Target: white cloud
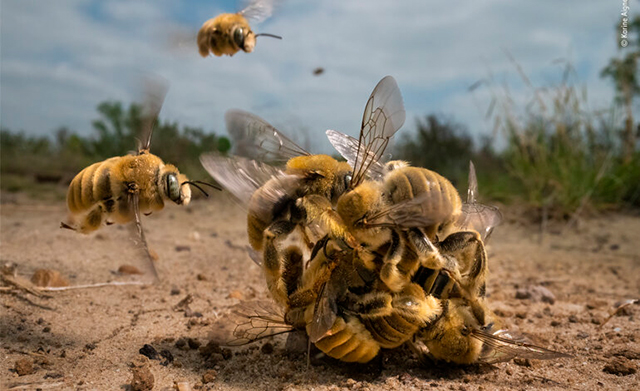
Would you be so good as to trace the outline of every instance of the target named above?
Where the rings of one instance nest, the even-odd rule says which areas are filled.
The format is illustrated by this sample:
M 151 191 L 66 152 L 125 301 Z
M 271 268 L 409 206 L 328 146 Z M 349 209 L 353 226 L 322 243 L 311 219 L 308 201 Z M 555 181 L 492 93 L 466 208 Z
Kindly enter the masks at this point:
M 553 74 L 552 59 L 569 56 L 576 64 L 586 64 L 584 76 L 596 104 L 608 104 L 613 93 L 607 82 L 599 79 L 598 73 L 615 51 L 614 25 L 619 14 L 618 5 L 607 2 L 576 3 L 491 1 L 487 2 L 391 1 L 346 2 L 335 0 L 312 3 L 298 0 L 283 3 L 270 20 L 253 28 L 257 32 L 268 32 L 284 36 L 282 41 L 260 36 L 254 54 L 239 53 L 233 57 L 200 59 L 193 44 L 187 42 L 185 51 L 169 47 L 167 38 L 180 28 L 194 35 L 201 23 L 222 10 L 214 2 L 125 1 L 91 2 L 76 0 L 61 2 L 2 0 L 2 104 L 2 126 L 43 134 L 63 124 L 87 133 L 98 103 L 111 98 L 128 102 L 139 96 L 137 79 L 145 72 L 160 74 L 172 83 L 161 117 L 222 133 L 224 112 L 230 108 L 248 109 L 290 132 L 306 128 L 323 151 L 329 151 L 323 130 L 333 128 L 356 135 L 365 101 L 378 80 L 387 74 L 394 75 L 403 91 L 408 112 L 407 128 L 414 128 L 414 117 L 433 112 L 444 112 L 467 124 L 473 132 L 482 131 L 483 112 L 478 110 L 466 87 L 493 72 L 498 79 L 515 80 L 516 71 L 502 50 L 507 48 L 537 84 Z M 173 15 L 198 11 L 197 23 L 184 27 Z M 320 66 L 326 69 L 322 76 L 314 77 L 311 70 Z M 478 104 L 487 108 L 486 96 L 480 96 Z

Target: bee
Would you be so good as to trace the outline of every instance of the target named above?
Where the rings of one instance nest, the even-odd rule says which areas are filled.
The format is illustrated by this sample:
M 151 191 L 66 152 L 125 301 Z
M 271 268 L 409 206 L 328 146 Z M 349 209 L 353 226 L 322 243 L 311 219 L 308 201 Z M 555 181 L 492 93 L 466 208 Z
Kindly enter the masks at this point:
M 187 205 L 191 199 L 191 188 L 187 185 L 193 185 L 207 195 L 199 184 L 221 189 L 217 186 L 200 181 L 190 181 L 173 165 L 164 163 L 162 159 L 149 151 L 154 123 L 160 111 L 167 89 L 166 85 L 158 84 L 149 85 L 143 113 L 142 129 L 143 139 L 135 154 L 114 157 L 95 163 L 84 169 L 73 178 L 67 191 L 67 205 L 69 213 L 67 222 L 61 222 L 61 227 L 87 234 L 97 230 L 105 224 L 123 224 L 134 221 L 145 252 L 149 253 L 141 222 L 140 213 L 148 215 L 163 208 L 166 201 L 171 201 L 179 205 Z M 152 267 L 154 275 L 157 279 L 156 269 Z M 149 261 L 154 265 L 149 255 Z
M 446 262 L 435 250 L 431 243 L 446 238 L 453 233 L 457 234 L 449 240 L 457 238 L 466 245 L 460 252 L 477 256 L 476 261 L 467 263 L 474 273 L 468 280 L 471 290 L 481 288 L 485 271 L 486 258 L 482 236 L 487 237 L 502 218 L 497 208 L 476 203 L 477 184 L 475 169 L 471 162 L 469 187 L 467 203 L 463 203 L 457 191 L 450 181 L 432 170 L 410 166 L 408 162 L 394 161 L 382 164 L 372 157 L 372 161 L 368 166 L 367 176 L 373 180 L 351 188 L 338 200 L 337 211 L 352 234 L 364 247 L 374 251 L 393 240 L 401 240 L 414 246 L 421 255 L 419 264 L 415 259 L 403 256 L 406 245 L 390 246 L 397 251 L 388 253 L 380 270 L 380 277 L 393 292 L 403 288 L 420 265 L 432 269 L 443 269 Z M 361 144 L 351 137 L 329 129 L 327 135 L 332 145 L 353 165 L 363 153 Z M 473 227 L 484 225 L 482 235 L 474 235 Z M 468 234 L 458 233 L 467 228 L 471 229 Z M 463 274 L 468 270 L 460 270 Z
M 202 57 L 208 57 L 211 53 L 217 56 L 227 55 L 232 56 L 236 53 L 241 50 L 248 53 L 252 52 L 255 46 L 257 37 L 262 36 L 266 36 L 278 39 L 283 39 L 279 36 L 265 33 L 256 34 L 252 31 L 248 21 L 249 19 L 257 23 L 266 19 L 271 16 L 274 5 L 274 0 L 253 0 L 246 8 L 237 13 L 224 13 L 206 21 L 200 29 L 197 35 L 197 43 L 199 52 Z
M 206 170 L 242 202 L 248 209 L 248 234 L 251 247 L 263 255 L 263 266 L 269 290 L 276 301 L 287 306 L 290 294 L 298 288 L 299 279 L 288 280 L 285 271 L 299 268 L 303 253 L 290 247 L 284 252 L 279 243 L 295 231 L 300 234 L 307 249 L 313 248 L 313 244 L 307 233 L 309 227 L 317 225 L 321 231 L 331 233 L 331 237 L 348 247 L 357 245 L 333 208 L 341 194 L 345 192 L 353 180 L 354 171 L 348 163 L 338 161 L 327 155 L 311 155 L 261 118 L 246 112 L 234 110 L 225 115 L 227 127 L 236 147 L 235 153 L 244 157 L 227 158 L 214 155 L 203 155 L 201 161 Z M 397 84 L 393 78 L 389 76 L 382 79 L 374 89 L 367 102 L 362 124 L 365 131 L 375 128 L 384 130 L 385 134 L 393 134 L 402 126 L 405 114 Z M 272 166 L 272 164 L 285 163 L 284 169 Z

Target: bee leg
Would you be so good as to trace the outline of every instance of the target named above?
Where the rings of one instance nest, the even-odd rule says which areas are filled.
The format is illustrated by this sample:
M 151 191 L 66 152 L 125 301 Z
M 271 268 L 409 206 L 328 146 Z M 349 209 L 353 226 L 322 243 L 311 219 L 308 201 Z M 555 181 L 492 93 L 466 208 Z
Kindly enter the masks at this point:
M 424 233 L 418 229 L 410 229 L 407 233 L 407 239 L 412 244 L 420 258 L 420 262 L 423 267 L 436 270 L 446 268 L 446 262 L 441 255 L 438 249 Z
M 488 270 L 487 256 L 484 245 L 481 239 L 480 234 L 474 231 L 464 231 L 455 233 L 450 235 L 444 240 L 437 245 L 442 253 L 450 256 L 456 259 L 458 263 L 458 268 L 461 274 L 465 275 L 465 279 L 464 284 L 471 293 L 477 297 L 484 297 L 486 292 L 486 277 Z
M 75 231 L 76 231 L 76 228 L 73 227 L 64 222 L 61 222 L 60 224 L 60 228 L 69 229 Z
M 306 307 L 314 303 L 322 290 L 331 277 L 333 270 L 341 260 L 341 253 L 333 241 L 325 242 L 325 244 L 322 249 L 315 252 L 315 256 L 311 259 L 310 268 L 303 274 L 306 276 L 314 276 L 310 279 L 304 281 L 304 285 L 289 296 L 289 307 L 292 308 Z
M 286 280 L 283 276 L 283 270 L 287 270 L 286 265 L 302 261 L 301 253 L 288 251 L 282 252 L 277 245 L 276 240 L 291 233 L 297 225 L 291 221 L 282 221 L 276 221 L 267 228 L 264 233 L 265 243 L 263 256 L 264 260 L 263 265 L 268 288 L 275 300 L 283 305 L 287 305 L 288 301 L 289 291 Z
M 384 258 L 384 262 L 380 272 L 380 278 L 392 292 L 400 292 L 410 281 L 410 277 L 418 266 L 418 258 L 408 256 L 404 250 L 404 246 L 397 232 L 394 230 L 391 235 L 391 241 L 389 249 Z
M 307 223 L 317 221 L 327 234 L 338 243 L 343 250 L 350 250 L 359 247 L 359 245 L 347 229 L 345 224 L 342 219 L 333 208 L 330 201 L 325 197 L 317 195 L 309 195 L 299 198 L 296 202 L 296 207 L 301 210 Z
M 79 232 L 86 234 L 96 230 L 101 226 L 104 213 L 103 206 L 99 204 L 95 207 L 85 216 L 78 229 Z

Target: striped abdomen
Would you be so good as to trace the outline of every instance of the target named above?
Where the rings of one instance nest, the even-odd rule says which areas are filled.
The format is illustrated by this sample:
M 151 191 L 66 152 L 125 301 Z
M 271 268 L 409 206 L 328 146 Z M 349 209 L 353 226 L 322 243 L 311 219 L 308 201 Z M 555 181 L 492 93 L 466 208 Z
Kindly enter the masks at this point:
M 151 153 L 142 155 L 131 155 L 110 158 L 104 161 L 95 163 L 84 169 L 72 180 L 67 193 L 67 203 L 70 214 L 70 225 L 79 231 L 85 233 L 98 229 L 104 220 L 114 218 L 112 222 L 125 223 L 133 220 L 134 216 L 130 197 L 134 191 L 138 196 L 140 211 L 144 213 L 155 210 L 161 210 L 164 204 L 162 194 L 159 185 L 164 165 L 161 159 Z
M 98 202 L 111 199 L 120 191 L 114 192 L 112 188 L 111 173 L 114 164 L 122 157 L 114 157 L 101 162 L 95 163 L 81 171 L 72 181 L 69 187 L 67 195 L 67 202 L 69 211 L 73 214 L 82 214 L 89 211 L 95 207 Z
M 385 190 L 389 197 L 389 201 L 393 204 L 427 194 L 427 200 L 424 204 L 426 208 L 423 213 L 429 217 L 433 217 L 434 221 L 433 226 L 423 227 L 431 240 L 441 227 L 447 226 L 456 221 L 461 211 L 462 202 L 458 193 L 449 180 L 435 172 L 424 168 L 414 167 L 404 167 L 390 172 L 385 179 Z
M 338 317 L 331 328 L 324 337 L 315 342 L 316 347 L 331 357 L 347 362 L 351 362 L 366 363 L 375 357 L 379 351 L 380 345 L 373 339 L 371 334 L 357 318 L 353 317 L 346 318 Z M 309 334 L 309 327 L 307 331 Z

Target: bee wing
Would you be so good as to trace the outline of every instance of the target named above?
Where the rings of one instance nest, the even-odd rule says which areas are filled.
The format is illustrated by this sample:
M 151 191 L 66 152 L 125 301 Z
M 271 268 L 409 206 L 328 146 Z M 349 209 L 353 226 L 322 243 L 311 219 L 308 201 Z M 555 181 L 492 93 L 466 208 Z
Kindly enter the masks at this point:
M 128 200 L 129 204 L 133 209 L 136 232 L 136 236 L 139 241 L 138 245 L 143 254 L 148 271 L 153 277 L 154 281 L 159 281 L 159 277 L 156 270 L 154 261 L 149 249 L 144 232 L 141 221 L 139 205 L 139 194 L 135 192 L 128 195 Z
M 214 153 L 201 155 L 200 159 L 201 163 L 207 172 L 219 183 L 238 199 L 243 206 L 247 206 L 252 195 L 256 190 L 264 185 L 272 178 L 285 175 L 279 168 L 257 161 L 237 156 L 227 157 Z
M 249 246 L 245 246 L 245 249 L 251 259 L 257 266 L 262 267 L 263 263 L 263 258 L 261 253 L 255 250 L 251 247 Z
M 234 142 L 236 155 L 268 163 L 285 163 L 291 158 L 303 155 L 308 155 L 310 154 L 263 119 L 255 115 L 245 111 L 239 110 L 230 110 L 225 113 L 225 118 L 227 129 Z
M 497 207 L 482 204 L 477 202 L 478 187 L 476 173 L 474 164 L 470 160 L 470 166 L 468 183 L 467 201 L 462 206 L 462 213 L 457 225 L 463 228 L 470 228 L 475 230 L 481 234 L 483 241 L 487 241 L 495 227 L 501 223 L 503 218 L 501 213 Z
M 309 338 L 312 343 L 314 343 L 323 338 L 332 327 L 336 319 L 338 310 L 335 296 L 333 294 L 332 284 L 324 283 L 320 289 L 320 292 L 314 306 L 314 314 L 309 329 Z
M 137 154 L 147 153 L 150 149 L 151 140 L 155 123 L 160 112 L 168 90 L 168 81 L 157 77 L 153 79 L 148 78 L 144 82 L 144 99 L 142 107 L 141 122 L 140 143 Z
M 401 94 L 394 77 L 386 76 L 377 84 L 369 98 L 365 107 L 358 143 L 357 154 L 353 167 L 354 171 L 350 186 L 352 188 L 358 185 L 364 178 L 368 170 L 374 161 L 378 161 L 383 154 L 391 138 L 404 123 L 406 114 L 404 108 Z
M 333 146 L 347 161 L 351 167 L 354 167 L 358 158 L 359 144 L 358 140 L 350 136 L 334 130 L 327 130 L 326 134 L 330 142 Z M 375 159 L 372 152 L 368 152 L 371 156 L 371 163 L 367 173 L 368 177 L 374 180 L 381 180 L 384 175 L 384 165 Z
M 471 335 L 484 343 L 483 350 L 479 358 L 479 362 L 490 364 L 494 363 L 505 362 L 515 358 L 544 359 L 553 359 L 573 356 L 544 348 L 529 343 L 527 339 L 523 337 L 517 337 L 508 332 L 501 330 L 492 334 L 481 330 L 473 329 Z
M 436 192 L 425 192 L 411 199 L 401 201 L 384 208 L 372 215 L 366 217 L 365 225 L 369 227 L 387 227 L 410 228 L 427 227 L 445 219 L 446 215 L 441 208 L 433 208 L 434 202 L 434 197 L 440 197 Z
M 256 300 L 250 301 L 242 302 L 232 307 L 228 313 L 222 316 L 220 320 L 213 326 L 215 339 L 227 346 L 239 346 L 254 342 L 258 340 L 293 331 L 293 327 L 287 324 L 284 319 L 284 311 L 272 301 L 268 300 Z
M 238 13 L 245 17 L 251 20 L 256 23 L 259 23 L 265 20 L 271 16 L 275 7 L 277 0 L 251 0 L 243 10 Z

